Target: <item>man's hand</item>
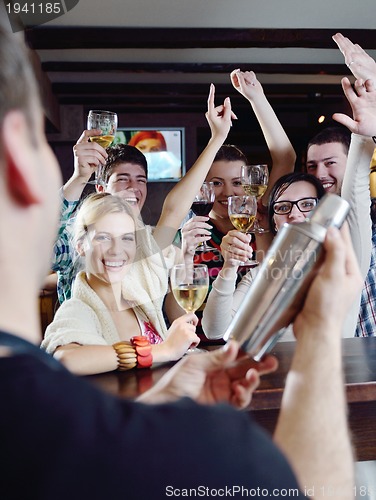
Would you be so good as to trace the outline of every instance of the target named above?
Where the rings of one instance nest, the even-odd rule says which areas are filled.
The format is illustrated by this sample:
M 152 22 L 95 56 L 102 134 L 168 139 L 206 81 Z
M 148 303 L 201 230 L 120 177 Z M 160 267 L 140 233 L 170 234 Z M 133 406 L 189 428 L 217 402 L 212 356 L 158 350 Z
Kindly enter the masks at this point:
M 238 359 L 239 347 L 236 342 L 231 341 L 223 348 L 207 353 L 188 355 L 166 373 L 151 390 L 143 394 L 137 401 L 151 404 L 175 401 L 183 397 L 189 397 L 202 404 L 213 404 L 223 402 L 227 402 L 240 409 L 248 406 L 251 400 L 252 394 L 259 384 L 260 375 L 275 371 L 278 365 L 276 358 L 268 355 L 261 362 L 257 363 L 245 355 Z
M 347 224 L 340 231 L 335 228 L 329 228 L 324 244 L 325 254 L 324 261 L 308 292 L 304 306 L 294 322 L 294 332 L 298 340 L 300 331 L 306 331 L 308 335 L 313 334 L 327 337 L 333 335 L 336 331 L 340 332 L 347 313 L 352 303 L 363 284 L 362 278 L 354 252 Z
M 364 82 L 360 79 L 354 83 L 355 91 L 352 87 L 349 80 L 346 77 L 342 79 L 342 85 L 345 95 L 351 106 L 353 114 L 353 119 L 346 115 L 340 113 L 336 113 L 333 115 L 333 119 L 347 127 L 351 132 L 362 135 L 371 137 L 376 135 L 376 89 L 375 85 L 376 81 L 368 80 Z
M 92 129 L 90 130 L 85 130 L 82 134 L 73 148 L 74 158 L 74 175 L 87 181 L 100 164 L 105 164 L 108 155 L 103 147 L 94 142 L 90 142 L 89 138 L 93 136 L 97 136 L 101 134 L 101 129 Z

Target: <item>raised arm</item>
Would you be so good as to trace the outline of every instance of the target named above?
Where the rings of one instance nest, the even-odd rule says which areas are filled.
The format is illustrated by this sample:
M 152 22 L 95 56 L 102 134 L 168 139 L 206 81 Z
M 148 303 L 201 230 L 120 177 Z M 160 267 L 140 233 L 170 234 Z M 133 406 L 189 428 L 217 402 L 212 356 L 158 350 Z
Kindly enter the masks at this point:
M 357 44 L 354 44 L 351 40 L 339 33 L 337 33 L 332 37 L 340 50 L 343 54 L 345 59 L 345 63 L 356 79 L 374 79 L 376 82 L 376 63 L 372 57 L 366 53 L 362 47 Z
M 268 188 L 262 199 L 264 205 L 267 206 L 268 197 L 271 189 L 278 178 L 287 173 L 293 172 L 296 159 L 296 155 L 290 141 L 285 132 L 272 107 L 268 101 L 265 95 L 261 84 L 253 71 L 249 71 L 243 72 L 238 69 L 231 72 L 231 80 L 234 88 L 246 98 L 250 103 L 260 125 L 272 159 L 272 166 Z
M 228 135 L 232 122 L 236 117 L 232 111 L 230 99 L 227 97 L 222 105 L 216 107 L 214 103 L 215 93 L 215 87 L 211 83 L 208 101 L 208 110 L 205 116 L 209 124 L 211 131 L 211 137 L 206 147 L 194 164 L 180 181 L 168 194 L 163 205 L 162 212 L 153 234 L 161 249 L 165 248 L 172 243 L 175 234 L 184 218 L 187 214 L 190 208 L 195 196 L 199 190 L 214 160 L 216 154 Z
M 325 243 L 326 254 L 324 264 L 311 286 L 303 309 L 294 322 L 294 332 L 297 338 L 297 344 L 291 368 L 287 378 L 278 421 L 275 433 L 275 440 L 289 459 L 302 488 L 311 488 L 312 496 L 316 499 L 333 495 L 345 500 L 354 498 L 354 479 L 352 445 L 349 436 L 343 375 L 342 370 L 341 339 L 342 323 L 356 293 L 361 289 L 362 281 L 347 228 L 343 228 L 342 237 L 338 230 L 330 228 Z
M 101 130 L 93 129 L 91 130 L 85 130 L 82 134 L 73 148 L 74 158 L 74 171 L 71 177 L 63 187 L 63 192 L 64 198 L 68 201 L 75 201 L 79 199 L 87 183 L 91 176 L 95 171 L 99 164 L 104 164 L 106 160 L 107 156 L 106 150 L 101 146 L 94 142 L 89 142 L 89 138 L 98 134 Z

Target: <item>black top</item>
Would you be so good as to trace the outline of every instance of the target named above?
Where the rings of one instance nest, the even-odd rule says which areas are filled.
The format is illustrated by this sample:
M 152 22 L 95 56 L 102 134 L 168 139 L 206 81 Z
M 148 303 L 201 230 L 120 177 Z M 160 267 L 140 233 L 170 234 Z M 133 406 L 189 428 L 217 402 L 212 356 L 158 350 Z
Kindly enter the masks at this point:
M 17 337 L 0 332 L 0 346 L 11 346 L 12 356 L 0 357 L 0 392 L 2 402 L 0 416 L 0 461 L 1 465 L 0 498 L 4 500 L 20 499 L 55 500 L 93 499 L 109 500 L 122 499 L 153 500 L 176 496 L 187 496 L 183 490 L 196 488 L 197 496 L 211 497 L 209 490 L 222 491 L 239 492 L 243 488 L 250 490 L 268 490 L 270 497 L 272 490 L 297 489 L 297 484 L 289 465 L 267 435 L 244 413 L 239 412 L 224 404 L 211 407 L 199 405 L 187 398 L 175 403 L 153 406 L 116 398 L 97 389 L 84 380 L 72 375 L 50 356 L 35 346 Z

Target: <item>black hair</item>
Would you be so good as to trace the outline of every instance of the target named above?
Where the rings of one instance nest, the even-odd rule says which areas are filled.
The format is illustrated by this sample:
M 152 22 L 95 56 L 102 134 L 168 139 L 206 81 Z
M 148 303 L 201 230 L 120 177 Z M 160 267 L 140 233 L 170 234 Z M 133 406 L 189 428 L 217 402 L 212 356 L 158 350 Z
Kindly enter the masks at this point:
M 350 146 L 351 136 L 351 132 L 347 128 L 343 127 L 334 127 L 328 127 L 322 130 L 311 139 L 308 144 L 307 150 L 313 145 L 320 145 L 330 143 L 341 143 L 344 147 L 347 155 Z
M 323 197 L 326 192 L 320 181 L 314 176 L 305 172 L 292 172 L 294 173 L 287 174 L 279 178 L 274 185 L 270 194 L 268 206 L 268 216 L 269 226 L 271 231 L 275 236 L 276 232 L 274 221 L 273 203 L 281 196 L 290 185 L 296 182 L 304 181 L 312 184 L 315 188 L 317 192 L 317 198 L 319 199 Z
M 104 168 L 102 177 L 104 182 L 107 183 L 112 173 L 113 173 L 114 167 L 121 163 L 129 163 L 141 166 L 145 172 L 146 178 L 148 172 L 147 161 L 145 156 L 140 150 L 133 146 L 122 144 L 116 144 L 118 145 L 108 147 L 106 150 L 108 157 Z

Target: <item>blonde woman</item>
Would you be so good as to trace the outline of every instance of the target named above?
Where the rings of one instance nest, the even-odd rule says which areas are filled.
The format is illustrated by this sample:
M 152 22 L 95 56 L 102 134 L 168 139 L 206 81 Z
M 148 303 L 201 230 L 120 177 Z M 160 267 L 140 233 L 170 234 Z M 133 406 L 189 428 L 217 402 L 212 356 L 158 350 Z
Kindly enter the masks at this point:
M 63 303 L 46 331 L 42 347 L 52 354 L 76 374 L 85 375 L 121 369 L 150 366 L 152 362 L 179 360 L 191 345 L 197 345 L 199 339 L 194 332 L 198 320 L 194 314 L 186 314 L 175 320 L 167 332 L 162 313 L 162 304 L 166 291 L 163 286 L 165 271 L 164 259 L 159 248 L 140 220 L 136 218 L 131 207 L 120 198 L 104 193 L 90 196 L 83 203 L 76 217 L 73 238 L 76 251 L 85 262 L 85 270 L 78 274 L 74 285 L 72 298 Z

